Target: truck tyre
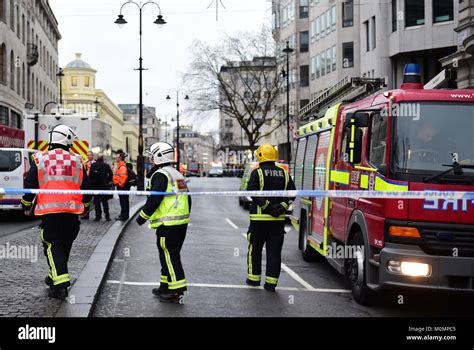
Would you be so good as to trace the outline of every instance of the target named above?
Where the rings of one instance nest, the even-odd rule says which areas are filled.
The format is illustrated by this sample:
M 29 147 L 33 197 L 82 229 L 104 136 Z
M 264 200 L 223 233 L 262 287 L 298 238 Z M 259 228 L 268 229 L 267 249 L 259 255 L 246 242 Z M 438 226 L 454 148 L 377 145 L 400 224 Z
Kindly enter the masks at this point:
M 308 244 L 307 235 L 307 221 L 306 216 L 303 216 L 300 221 L 300 248 L 302 255 L 303 260 L 307 262 L 321 262 L 325 260 L 325 257 L 320 254 L 315 250 Z
M 365 244 L 362 232 L 358 231 L 354 235 L 350 244 L 354 246 L 355 255 L 347 259 L 346 264 L 346 278 L 350 286 L 355 301 L 362 305 L 370 305 L 376 302 L 376 292 L 372 290 L 367 286 L 366 257 L 365 253 L 367 248 Z

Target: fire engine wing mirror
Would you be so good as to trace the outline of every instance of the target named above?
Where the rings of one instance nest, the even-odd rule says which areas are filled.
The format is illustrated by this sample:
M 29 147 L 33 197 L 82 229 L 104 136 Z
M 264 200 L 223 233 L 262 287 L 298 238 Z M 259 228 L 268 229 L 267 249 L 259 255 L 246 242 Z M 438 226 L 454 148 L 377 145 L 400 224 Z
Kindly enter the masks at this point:
M 363 132 L 361 129 L 348 127 L 346 130 L 348 143 L 347 141 L 346 152 L 348 159 L 348 163 L 355 164 L 359 164 L 362 159 L 362 152 L 363 146 L 362 148 L 363 138 Z
M 369 126 L 369 113 L 365 112 L 358 112 L 354 113 L 347 113 L 346 115 L 346 119 L 345 121 L 346 127 L 349 127 L 354 123 L 355 126 L 359 128 L 364 128 Z

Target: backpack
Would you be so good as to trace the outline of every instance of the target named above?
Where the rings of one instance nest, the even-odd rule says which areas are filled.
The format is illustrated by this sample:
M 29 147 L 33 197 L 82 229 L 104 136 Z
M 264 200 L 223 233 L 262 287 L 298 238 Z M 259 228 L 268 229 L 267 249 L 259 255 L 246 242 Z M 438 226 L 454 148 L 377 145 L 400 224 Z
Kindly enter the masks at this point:
M 133 186 L 137 186 L 137 174 L 132 170 L 134 169 L 127 168 L 128 172 L 128 177 L 127 181 L 129 186 L 131 187 Z

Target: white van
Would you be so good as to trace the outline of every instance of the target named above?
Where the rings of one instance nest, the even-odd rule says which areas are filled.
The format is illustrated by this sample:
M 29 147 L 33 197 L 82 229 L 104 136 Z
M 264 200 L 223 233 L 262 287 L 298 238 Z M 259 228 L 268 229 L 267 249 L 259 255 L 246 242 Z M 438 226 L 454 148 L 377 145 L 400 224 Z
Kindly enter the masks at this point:
M 24 180 L 30 168 L 32 160 L 32 155 L 38 151 L 29 149 L 15 148 L 0 148 L 0 188 L 24 188 Z M 17 195 L 0 195 L 0 210 L 22 210 L 21 202 L 22 194 Z

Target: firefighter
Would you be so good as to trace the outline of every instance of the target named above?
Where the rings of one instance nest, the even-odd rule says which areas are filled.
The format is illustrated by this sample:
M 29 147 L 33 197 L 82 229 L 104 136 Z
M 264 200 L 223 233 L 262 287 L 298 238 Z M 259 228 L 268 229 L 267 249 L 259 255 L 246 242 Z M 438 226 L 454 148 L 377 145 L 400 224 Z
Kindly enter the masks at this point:
M 149 220 L 149 228 L 156 229 L 157 243 L 161 265 L 161 280 L 160 287 L 152 290 L 153 294 L 158 297 L 161 302 L 170 303 L 182 303 L 182 298 L 186 289 L 186 280 L 180 257 L 180 252 L 184 242 L 188 225 L 191 208 L 191 198 L 187 195 L 178 194 L 169 196 L 149 196 L 145 205 L 136 220 L 138 224 L 142 225 Z M 169 143 L 159 142 L 150 146 L 147 151 L 153 159 L 154 166 L 147 176 L 149 180 L 148 190 L 162 192 L 188 192 L 187 184 L 183 176 L 172 165 L 175 153 L 173 148 Z
M 266 245 L 266 273 L 264 289 L 268 291 L 274 292 L 277 285 L 281 267 L 281 253 L 284 241 L 285 227 L 285 214 L 292 198 L 274 197 L 252 197 L 252 202 L 250 210 L 250 225 L 247 236 L 249 244 L 249 249 L 247 261 L 248 265 L 247 284 L 253 286 L 260 286 L 262 269 L 261 265 L 263 245 Z M 295 190 L 295 185 L 289 174 L 283 167 L 276 164 L 277 158 L 277 151 L 271 144 L 263 144 L 257 149 L 256 154 L 259 166 L 251 173 L 247 190 L 252 191 L 275 190 Z
M 21 202 L 26 215 L 31 215 L 34 208 L 34 214 L 41 217 L 41 238 L 49 267 L 49 273 L 44 282 L 49 286 L 49 297 L 63 299 L 68 295 L 67 287 L 70 286 L 70 277 L 67 264 L 73 243 L 79 233 L 80 225 L 79 216 L 87 214 L 90 206 L 91 196 L 77 194 L 25 194 Z M 70 190 L 89 189 L 89 182 L 86 170 L 83 165 L 81 157 L 68 151 L 76 137 L 72 129 L 65 125 L 55 125 L 49 133 L 49 151 L 40 152 L 33 155 L 33 163 L 25 179 L 25 188 L 36 189 L 58 189 Z
M 130 189 L 127 185 L 128 181 L 128 169 L 126 165 L 125 161 L 127 154 L 121 150 L 118 150 L 116 154 L 116 165 L 114 169 L 113 182 L 116 187 L 117 191 L 126 191 Z M 128 220 L 129 216 L 129 195 L 119 195 L 120 206 L 121 208 L 121 212 L 117 220 L 122 221 Z

